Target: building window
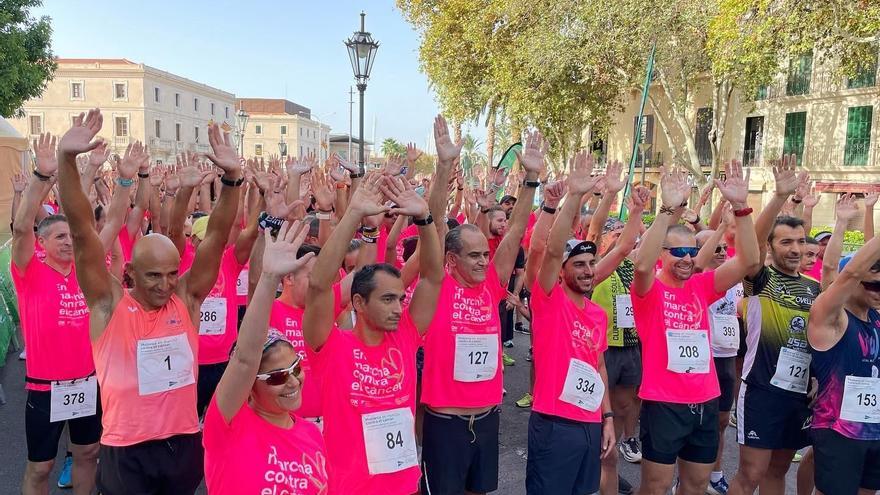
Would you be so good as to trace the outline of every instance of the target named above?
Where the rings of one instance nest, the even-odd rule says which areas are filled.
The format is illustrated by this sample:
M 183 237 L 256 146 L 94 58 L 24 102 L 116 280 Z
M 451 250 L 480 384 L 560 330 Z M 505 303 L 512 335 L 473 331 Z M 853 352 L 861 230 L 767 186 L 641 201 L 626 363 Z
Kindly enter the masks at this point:
M 299 136 L 302 137 L 303 135 L 303 128 L 299 128 Z
M 156 138 L 161 138 L 161 120 L 157 119 L 154 122 L 155 128 L 155 132 L 154 133 Z
M 756 89 L 754 100 L 757 101 L 766 100 L 768 97 L 768 86 L 766 85 L 762 85 Z
M 200 132 L 199 132 L 200 130 L 198 126 L 195 126 L 194 129 L 195 142 L 197 143 L 199 142 Z
M 786 113 L 783 148 L 783 155 L 795 154 L 797 157 L 797 165 L 801 165 L 803 156 L 805 136 L 807 112 Z
M 303 152 L 303 147 L 304 146 L 300 145 L 300 151 L 299 156 L 301 157 L 305 156 Z
M 287 126 L 285 125 L 281 125 L 280 127 L 280 131 L 281 135 L 286 135 L 287 133 Z
M 262 144 L 255 144 L 254 151 L 256 156 L 262 156 L 263 152 L 263 148 Z
M 697 114 L 695 134 L 695 144 L 700 166 L 706 166 L 711 165 L 712 159 L 712 154 L 711 143 L 709 135 L 712 127 L 713 113 L 713 109 L 708 107 L 698 109 Z
M 199 102 L 198 98 L 194 98 L 193 100 L 194 104 L 194 111 L 197 112 L 198 112 L 199 108 Z
M 115 117 L 115 127 L 114 129 L 116 137 L 128 137 L 128 121 L 127 117 Z
M 634 136 L 636 136 L 638 143 L 642 143 L 653 144 L 653 115 L 644 115 L 641 124 L 641 129 L 637 129 L 638 117 L 634 117 L 633 124 Z M 650 148 L 648 148 L 643 157 L 641 150 L 638 153 L 638 163 L 650 165 L 652 162 L 651 158 L 652 154 Z
M 215 115 L 215 103 L 212 102 L 210 105 L 210 113 L 212 116 Z
M 160 101 L 160 89 L 157 87 L 155 87 L 154 90 L 154 102 L 159 103 Z
M 876 86 L 876 75 L 878 67 L 876 56 L 874 62 L 874 63 L 862 68 L 855 77 L 848 79 L 847 84 L 847 89 L 853 89 L 871 87 Z
M 83 82 L 71 82 L 70 87 L 70 98 L 76 100 L 83 100 Z
M 844 165 L 851 166 L 867 166 L 870 147 L 873 110 L 873 106 L 862 106 L 848 108 L 847 130 L 844 157 Z
M 175 93 L 175 105 L 176 107 L 180 107 L 180 95 L 179 93 Z
M 175 137 L 177 142 L 178 142 L 182 141 L 181 136 L 182 132 L 180 123 L 176 123 L 175 126 Z
M 38 115 L 31 115 L 29 118 L 29 126 L 31 135 L 38 135 L 42 133 L 42 116 Z
M 786 89 L 787 96 L 805 95 L 810 93 L 810 83 L 812 68 L 813 57 L 811 52 L 790 59 Z
M 225 118 L 229 118 L 229 106 L 225 107 Z
M 260 124 L 256 124 L 255 127 L 255 134 L 258 135 L 262 135 L 262 125 Z
M 123 82 L 117 82 L 113 84 L 114 90 L 114 100 L 127 100 L 127 84 Z
M 746 118 L 745 133 L 745 141 L 743 151 L 743 159 L 742 161 L 745 166 L 760 165 L 761 156 L 764 116 L 756 116 Z

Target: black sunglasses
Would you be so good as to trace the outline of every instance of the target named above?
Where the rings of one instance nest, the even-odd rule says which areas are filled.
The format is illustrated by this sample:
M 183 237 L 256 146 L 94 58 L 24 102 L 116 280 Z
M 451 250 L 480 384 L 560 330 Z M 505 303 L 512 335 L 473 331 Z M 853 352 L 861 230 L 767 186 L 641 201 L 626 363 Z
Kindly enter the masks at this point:
M 873 292 L 880 292 L 880 281 L 876 281 L 870 282 L 862 281 L 861 284 L 864 288 L 866 290 Z
M 721 253 L 726 251 L 727 250 L 727 246 L 725 245 L 718 245 L 715 250 L 715 254 L 721 254 Z
M 277 386 L 286 383 L 290 375 L 300 378 L 302 376 L 303 372 L 301 365 L 301 358 L 297 358 L 293 364 L 289 367 L 284 369 L 276 370 L 261 374 L 256 374 L 256 379 L 264 381 L 269 385 Z
M 683 258 L 689 255 L 693 258 L 696 257 L 700 249 L 696 247 L 665 247 L 662 249 L 668 250 L 673 257 L 679 258 Z

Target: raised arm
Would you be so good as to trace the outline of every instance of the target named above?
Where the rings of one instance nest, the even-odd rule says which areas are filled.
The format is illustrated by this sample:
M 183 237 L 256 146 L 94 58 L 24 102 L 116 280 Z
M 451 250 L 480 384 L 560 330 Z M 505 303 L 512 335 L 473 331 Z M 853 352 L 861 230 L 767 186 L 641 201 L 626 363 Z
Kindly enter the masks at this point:
M 186 240 L 184 233 L 184 226 L 187 215 L 191 212 L 190 201 L 196 188 L 210 172 L 202 171 L 186 159 L 178 169 L 174 177 L 169 178 L 167 186 L 170 190 L 175 186 L 179 187 L 173 197 L 173 202 L 168 227 L 168 236 L 176 246 L 180 255 L 184 252 Z
M 543 260 L 546 249 L 549 233 L 555 219 L 555 215 L 559 212 L 558 207 L 567 190 L 567 183 L 561 180 L 546 185 L 544 189 L 544 200 L 536 222 L 533 228 L 528 249 L 524 278 L 525 288 L 531 290 Z
M 716 186 L 725 200 L 730 203 L 735 218 L 736 234 L 735 242 L 736 248 L 736 255 L 724 263 L 715 271 L 714 288 L 716 292 L 724 292 L 743 280 L 745 276 L 758 271 L 763 265 L 753 223 L 751 217 L 751 213 L 747 208 L 749 173 L 743 174 L 743 168 L 741 163 L 735 160 L 725 164 L 726 177 L 723 181 L 715 179 Z
M 642 227 L 641 215 L 650 198 L 650 191 L 642 186 L 637 186 L 633 191 L 628 209 L 629 217 L 614 247 L 599 260 L 594 269 L 593 287 L 603 281 L 611 275 L 625 258 L 629 256 L 635 247 L 636 241 Z
M 851 194 L 845 194 L 838 199 L 836 207 L 836 220 L 832 235 L 827 245 L 822 263 L 822 274 L 821 285 L 823 289 L 829 286 L 838 275 L 838 267 L 843 249 L 844 237 L 848 223 L 858 216 L 858 208 Z
M 144 164 L 149 165 L 149 156 L 142 144 L 137 141 L 129 144 L 122 159 L 114 157 L 116 171 L 118 175 L 106 216 L 105 224 L 99 235 L 103 247 L 106 252 L 110 251 L 122 228 L 129 205 L 130 189 L 133 184 L 135 175 Z
M 371 172 L 352 197 L 350 206 L 338 223 L 326 245 L 322 249 L 309 278 L 309 289 L 307 293 L 303 323 L 304 337 L 307 344 L 316 351 L 321 350 L 333 327 L 333 295 L 332 286 L 339 272 L 339 268 L 344 258 L 349 244 L 362 220 L 366 216 L 382 213 L 389 208 L 384 206 L 378 183 L 383 179 L 379 173 Z
M 690 187 L 687 183 L 686 174 L 680 171 L 667 171 L 664 167 L 661 171 L 661 195 L 662 205 L 652 224 L 643 237 L 635 261 L 635 271 L 631 291 L 639 296 L 644 296 L 651 288 L 654 283 L 657 259 L 659 259 L 668 228 L 675 220 L 677 211 L 686 200 L 690 191 Z
M 811 308 L 807 333 L 808 341 L 813 348 L 819 351 L 826 351 L 835 345 L 843 335 L 847 327 L 847 317 L 843 307 L 856 291 L 858 284 L 873 272 L 872 268 L 880 258 L 880 238 L 875 237 L 856 252 L 852 259 L 838 275 L 832 284 L 816 298 Z
M 142 223 L 146 213 L 148 211 L 152 194 L 152 183 L 150 173 L 150 162 L 148 148 L 144 145 L 142 148 L 142 158 L 138 164 L 137 177 L 138 186 L 133 207 L 129 213 L 126 222 L 127 235 L 134 241 L 142 228 Z
M 252 184 L 249 188 L 248 197 L 248 215 L 247 224 L 238 237 L 235 243 L 235 254 L 237 262 L 242 265 L 247 262 L 253 249 L 259 233 L 258 222 L 259 216 L 265 205 L 265 201 L 257 186 Z
M 20 270 L 24 270 L 33 257 L 35 240 L 34 228 L 38 213 L 42 208 L 42 203 L 52 188 L 51 178 L 58 169 L 58 161 L 56 155 L 56 138 L 48 133 L 42 133 L 39 138 L 34 140 L 33 147 L 36 158 L 36 164 L 33 174 L 28 177 L 28 182 L 22 195 L 21 203 L 15 212 L 12 231 L 12 245 L 11 260 Z
M 875 190 L 865 195 L 864 235 L 865 241 L 866 242 L 874 238 L 874 207 L 880 197 L 880 193 Z
M 759 243 L 760 251 L 759 259 L 765 258 L 769 236 L 776 218 L 790 195 L 795 192 L 798 184 L 798 178 L 795 172 L 797 157 L 793 155 L 783 156 L 782 160 L 772 169 L 775 178 L 776 190 L 774 195 L 764 207 L 755 222 L 755 232 Z M 759 268 L 749 275 L 753 276 L 758 274 Z
M 283 276 L 293 272 L 305 265 L 314 254 L 310 253 L 298 259 L 295 256 L 309 230 L 297 222 L 292 225 L 284 223 L 275 241 L 266 230 L 262 271 L 253 296 L 249 303 L 239 332 L 235 350 L 215 392 L 218 409 L 228 424 L 247 401 L 260 365 L 263 346 L 267 340 L 269 317 L 277 288 Z
M 193 305 L 200 305 L 212 288 L 216 281 L 222 256 L 237 210 L 243 176 L 243 172 L 236 152 L 230 141 L 229 134 L 221 131 L 217 124 L 210 124 L 208 128 L 208 136 L 213 152 L 206 155 L 215 165 L 223 170 L 224 185 L 221 189 L 219 199 L 209 219 L 204 240 L 200 243 L 196 251 L 192 267 L 183 277 L 182 283 L 184 294 L 190 298 Z
M 115 305 L 122 294 L 122 287 L 111 274 L 105 263 L 106 253 L 95 230 L 93 212 L 87 197 L 80 186 L 76 158 L 78 154 L 89 152 L 101 143 L 93 140 L 102 127 L 103 118 L 98 108 L 89 111 L 87 115 L 81 114 L 74 118 L 73 127 L 59 140 L 59 189 L 73 242 L 77 279 L 91 313 L 90 335 L 93 341 L 100 336 Z
M 433 128 L 438 160 L 434 177 L 429 194 L 429 210 L 436 222 L 445 222 L 448 203 L 447 184 L 455 166 L 454 162 L 459 157 L 462 146 L 461 142 L 453 143 L 448 128 L 447 122 L 442 115 L 437 115 L 435 119 Z
M 598 244 L 600 243 L 603 227 L 608 218 L 611 207 L 616 198 L 618 193 L 624 188 L 625 182 L 621 180 L 622 163 L 615 160 L 608 164 L 604 180 L 605 188 L 598 206 L 591 220 L 586 239 Z
M 704 242 L 703 246 L 701 246 L 697 256 L 694 260 L 695 271 L 701 272 L 706 271 L 716 253 L 715 252 L 723 237 L 727 226 L 726 222 L 722 221 L 718 229 L 713 231 L 709 238 Z
M 512 212 L 509 230 L 499 245 L 492 261 L 500 282 L 506 286 L 512 272 L 523 236 L 524 236 L 539 177 L 545 166 L 544 158 L 547 151 L 548 145 L 542 134 L 538 130 L 528 134 L 522 153 L 516 152 L 517 158 L 521 166 L 526 173 L 524 182 L 520 185 L 516 203 Z

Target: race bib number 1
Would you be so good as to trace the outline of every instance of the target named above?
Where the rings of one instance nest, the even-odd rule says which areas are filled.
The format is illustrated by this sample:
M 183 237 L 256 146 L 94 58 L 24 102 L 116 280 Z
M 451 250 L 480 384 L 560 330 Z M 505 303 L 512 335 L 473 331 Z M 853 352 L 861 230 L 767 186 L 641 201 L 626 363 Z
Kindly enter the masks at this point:
M 195 383 L 193 368 L 194 357 L 185 333 L 173 336 L 153 339 L 139 340 L 137 344 L 137 358 L 139 394 L 143 396 L 172 390 Z
M 487 381 L 493 379 L 497 371 L 498 364 L 499 334 L 456 334 L 454 365 L 454 380 L 464 382 L 472 382 Z
M 203 302 L 200 309 L 200 318 L 199 335 L 221 335 L 225 334 L 226 328 L 227 306 L 226 298 L 208 297 Z
M 634 319 L 634 315 L 631 297 L 629 294 L 620 294 L 622 295 L 617 295 L 615 299 L 616 327 L 621 328 L 635 328 Z
M 809 370 L 811 359 L 811 354 L 784 347 L 780 349 L 776 370 L 770 382 L 774 386 L 786 390 L 801 393 L 806 393 L 809 379 Z
M 880 423 L 880 378 L 866 377 L 846 376 L 840 418 L 844 420 L 863 423 Z
M 677 373 L 710 373 L 710 352 L 707 332 L 700 330 L 680 330 L 668 329 L 666 333 L 668 360 L 667 370 Z
M 50 409 L 50 422 L 57 422 L 95 415 L 97 408 L 97 378 L 92 376 L 82 380 L 51 382 Z
M 414 420 L 411 410 L 405 407 L 388 411 L 383 411 L 361 415 L 369 474 L 375 475 L 400 471 L 418 465 L 418 460 L 414 432 Z
M 593 366 L 586 362 L 571 358 L 562 391 L 559 400 L 566 402 L 588 411 L 595 411 L 600 407 L 605 391 L 605 387 L 600 375 Z

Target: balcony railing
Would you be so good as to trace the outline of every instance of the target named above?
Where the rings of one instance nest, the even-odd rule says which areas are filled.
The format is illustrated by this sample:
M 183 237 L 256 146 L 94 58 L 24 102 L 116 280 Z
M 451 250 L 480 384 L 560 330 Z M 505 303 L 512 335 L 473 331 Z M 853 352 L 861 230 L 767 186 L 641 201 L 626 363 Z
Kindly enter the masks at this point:
M 787 97 L 817 95 L 847 91 L 869 90 L 876 88 L 876 84 L 879 79 L 876 68 L 873 76 L 864 74 L 850 79 L 835 74 L 829 69 L 815 70 L 809 75 L 791 74 L 781 74 L 769 85 L 758 90 L 756 100 L 766 100 Z
M 805 146 L 803 154 L 800 158 L 800 165 L 809 170 L 816 171 L 829 171 L 852 172 L 869 171 L 876 172 L 880 166 L 880 145 L 873 146 L 869 143 L 854 143 L 847 147 L 845 143 L 831 145 Z M 744 165 L 755 167 L 768 166 L 775 160 L 781 159 L 783 153 L 781 147 L 768 147 L 758 150 L 740 150 L 735 158 L 741 160 Z

